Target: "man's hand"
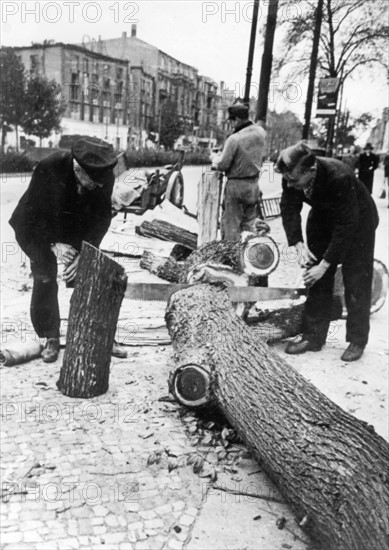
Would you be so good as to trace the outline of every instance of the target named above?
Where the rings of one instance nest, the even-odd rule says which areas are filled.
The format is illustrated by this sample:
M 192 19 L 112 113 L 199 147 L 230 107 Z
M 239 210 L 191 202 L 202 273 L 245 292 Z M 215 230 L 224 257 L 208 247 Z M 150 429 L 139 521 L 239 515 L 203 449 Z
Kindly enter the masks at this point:
M 298 242 L 295 246 L 298 256 L 298 260 L 300 267 L 308 268 L 318 261 L 316 257 L 303 242 Z
M 78 255 L 77 255 L 74 260 L 71 264 L 67 266 L 63 273 L 63 278 L 67 283 L 72 281 L 75 279 L 77 272 L 78 265 L 80 256 Z
M 314 266 L 306 270 L 303 276 L 304 283 L 306 287 L 310 287 L 320 279 L 321 279 L 327 270 L 330 265 L 323 261 L 318 265 Z
M 66 266 L 70 265 L 76 257 L 78 253 L 71 245 L 64 243 L 56 243 L 51 246 L 51 250 L 55 255 L 59 263 L 63 263 Z
M 213 162 L 212 162 L 211 166 L 211 170 L 214 171 L 218 170 L 217 165 L 217 163 Z

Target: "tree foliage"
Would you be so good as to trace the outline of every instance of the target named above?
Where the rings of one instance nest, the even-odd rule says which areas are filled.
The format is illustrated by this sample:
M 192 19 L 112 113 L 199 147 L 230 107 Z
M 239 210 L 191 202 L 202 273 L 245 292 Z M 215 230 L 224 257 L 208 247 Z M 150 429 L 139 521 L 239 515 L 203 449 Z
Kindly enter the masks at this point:
M 318 77 L 338 77 L 342 82 L 355 71 L 363 67 L 370 68 L 376 65 L 387 68 L 388 4 L 387 0 L 324 0 L 323 17 L 320 39 L 318 62 Z M 293 73 L 294 77 L 299 76 L 304 76 L 308 73 L 315 17 L 316 1 L 309 0 L 301 3 L 296 3 L 296 10 L 289 10 L 293 17 L 281 19 L 281 24 L 284 28 L 283 48 L 278 57 L 275 68 L 278 70 L 289 65 L 289 74 Z M 282 0 L 280 7 L 284 10 L 290 1 Z
M 12 130 L 12 126 L 17 127 L 21 122 L 24 111 L 23 100 L 25 80 L 25 69 L 23 64 L 11 48 L 0 47 L 0 118 L 2 134 L 2 148 L 3 150 L 7 133 Z
M 38 75 L 32 75 L 27 81 L 26 86 L 24 104 L 25 110 L 21 125 L 25 133 L 29 135 L 34 135 L 40 138 L 48 138 L 53 131 L 59 131 L 62 115 L 65 109 L 64 103 L 61 97 L 60 89 L 56 81 L 47 79 L 48 78 Z
M 177 112 L 177 108 L 174 102 L 168 99 L 164 101 L 161 107 L 160 140 L 160 144 L 164 146 L 167 149 L 172 149 L 175 142 L 182 133 L 182 123 L 179 117 Z
M 267 118 L 267 139 L 268 153 L 271 157 L 281 150 L 295 143 L 301 139 L 302 125 L 296 114 L 290 111 L 285 111 L 281 113 L 277 113 L 276 111 L 269 111 Z

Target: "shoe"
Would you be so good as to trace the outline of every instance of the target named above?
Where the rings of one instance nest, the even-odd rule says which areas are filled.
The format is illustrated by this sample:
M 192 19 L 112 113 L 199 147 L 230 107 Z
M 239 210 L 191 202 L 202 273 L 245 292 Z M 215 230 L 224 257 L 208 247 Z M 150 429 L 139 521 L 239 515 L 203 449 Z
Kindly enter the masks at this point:
M 58 358 L 59 353 L 60 349 L 60 342 L 59 338 L 49 338 L 46 342 L 45 346 L 41 353 L 42 361 L 48 363 L 55 362 Z
M 127 353 L 116 341 L 114 341 L 112 349 L 111 355 L 118 358 L 126 358 L 128 354 Z
M 351 343 L 350 343 L 348 347 L 344 352 L 341 357 L 341 360 L 348 362 L 350 362 L 358 360 L 362 355 L 364 351 L 364 347 L 357 344 Z
M 289 342 L 285 350 L 286 354 L 300 354 L 304 353 L 308 351 L 318 352 L 322 349 L 322 345 L 313 343 L 309 340 L 302 339 L 300 342 Z

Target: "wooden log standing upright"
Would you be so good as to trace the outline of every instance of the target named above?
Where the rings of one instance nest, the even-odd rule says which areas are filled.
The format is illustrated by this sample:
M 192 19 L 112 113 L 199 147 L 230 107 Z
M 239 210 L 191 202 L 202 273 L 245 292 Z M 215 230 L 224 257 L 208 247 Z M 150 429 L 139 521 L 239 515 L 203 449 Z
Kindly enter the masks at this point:
M 219 215 L 221 195 L 221 183 L 222 173 L 215 171 L 208 171 L 203 173 L 198 188 L 198 195 L 197 204 L 199 231 L 198 236 L 198 246 L 199 246 L 217 239 L 219 220 Z
M 370 426 L 347 413 L 331 401 L 258 338 L 253 336 L 246 324 L 234 313 L 226 292 L 211 285 L 197 285 L 172 295 L 166 313 L 166 322 L 174 346 L 176 369 L 170 378 L 170 389 L 181 404 L 194 407 L 212 403 L 219 407 L 252 451 L 260 464 L 291 504 L 301 527 L 326 550 L 389 550 L 389 478 L 388 474 L 389 444 Z
M 125 271 L 120 265 L 89 244 L 84 242 L 82 247 L 75 286 L 70 305 L 67 341 L 63 362 L 57 386 L 63 394 L 72 397 L 90 398 L 106 393 L 109 383 L 109 370 L 111 359 L 111 354 L 121 303 L 125 293 L 127 282 Z

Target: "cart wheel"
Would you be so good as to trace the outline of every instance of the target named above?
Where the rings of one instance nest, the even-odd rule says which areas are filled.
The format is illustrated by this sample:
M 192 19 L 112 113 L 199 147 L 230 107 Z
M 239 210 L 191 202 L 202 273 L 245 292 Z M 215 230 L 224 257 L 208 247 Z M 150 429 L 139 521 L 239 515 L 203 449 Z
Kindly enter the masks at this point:
M 166 198 L 175 206 L 181 209 L 183 205 L 184 191 L 184 182 L 182 174 L 179 172 L 174 172 L 170 177 L 166 193 Z

